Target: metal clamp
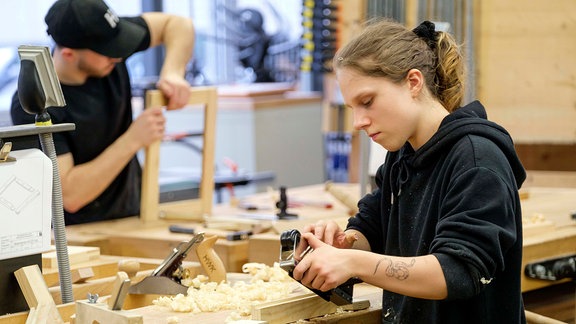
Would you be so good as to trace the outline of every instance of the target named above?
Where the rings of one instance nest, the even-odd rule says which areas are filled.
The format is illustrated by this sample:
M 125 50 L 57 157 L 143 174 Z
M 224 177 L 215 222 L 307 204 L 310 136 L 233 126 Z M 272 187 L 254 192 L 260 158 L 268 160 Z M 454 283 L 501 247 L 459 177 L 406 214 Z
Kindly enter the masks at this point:
M 569 278 L 576 279 L 576 255 L 571 255 L 569 256 L 561 257 L 528 264 L 525 267 L 525 275 L 530 278 L 553 281 L 557 281 L 562 279 Z

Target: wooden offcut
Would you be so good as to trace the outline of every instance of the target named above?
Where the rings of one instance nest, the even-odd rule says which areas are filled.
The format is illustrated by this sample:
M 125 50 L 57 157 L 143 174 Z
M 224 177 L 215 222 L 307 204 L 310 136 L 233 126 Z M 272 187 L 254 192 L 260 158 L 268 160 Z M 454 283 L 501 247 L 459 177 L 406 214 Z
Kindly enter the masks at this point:
M 98 259 L 100 255 L 100 247 L 76 246 L 68 246 L 67 248 L 69 261 L 70 265 L 74 265 Z M 52 246 L 52 250 L 48 252 L 42 253 L 42 265 L 43 269 L 50 268 L 58 269 L 58 263 L 57 254 L 54 246 Z
M 156 221 L 160 218 L 171 219 L 191 219 L 200 220 L 206 215 L 210 215 L 213 201 L 214 179 L 214 156 L 217 98 L 217 91 L 215 87 L 191 87 L 189 105 L 202 105 L 204 109 L 204 122 L 202 156 L 202 168 L 200 183 L 200 194 L 199 198 L 159 204 L 159 180 L 160 148 L 161 140 L 148 146 L 145 150 L 145 158 L 143 170 L 140 218 L 142 222 L 147 223 Z M 166 106 L 167 101 L 160 90 L 151 90 L 146 92 L 145 108 L 161 106 Z
M 351 304 L 342 306 L 338 306 L 331 302 L 326 301 L 314 293 L 310 292 L 303 295 L 289 297 L 276 301 L 267 302 L 256 305 L 252 307 L 252 319 L 257 320 L 263 320 L 271 324 L 278 323 L 278 324 L 298 321 L 302 319 L 309 319 L 320 316 L 336 313 L 339 308 L 344 311 L 355 311 L 369 308 L 371 303 L 367 300 L 358 300 Z
M 98 303 L 100 304 L 91 304 L 82 300 L 76 302 L 76 317 L 75 324 L 111 323 L 122 324 L 139 324 L 143 323 L 143 316 L 133 311 L 121 311 L 123 310 L 114 311 L 109 309 L 106 304 Z
M 257 305 L 252 308 L 252 319 L 259 320 L 264 320 L 270 324 L 279 323 L 284 323 L 293 322 L 302 319 L 307 319 L 328 314 L 335 313 L 337 306 L 334 304 L 326 301 L 314 293 L 309 293 L 305 295 L 290 297 L 277 301 L 262 303 Z
M 14 274 L 21 288 L 23 294 L 30 309 L 35 309 L 31 313 L 30 323 L 64 323 L 56 308 L 56 305 L 43 278 L 42 274 L 38 265 L 33 265 L 21 268 L 13 273 Z

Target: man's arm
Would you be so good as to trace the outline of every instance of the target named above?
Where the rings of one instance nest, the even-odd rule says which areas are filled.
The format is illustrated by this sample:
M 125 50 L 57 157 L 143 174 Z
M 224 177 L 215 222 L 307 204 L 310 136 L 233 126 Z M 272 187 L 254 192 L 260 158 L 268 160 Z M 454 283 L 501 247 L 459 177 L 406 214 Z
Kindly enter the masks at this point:
M 83 164 L 75 165 L 71 152 L 58 156 L 58 164 L 62 186 L 64 208 L 69 212 L 74 213 L 98 197 L 110 184 L 139 150 L 162 138 L 164 134 L 165 120 L 162 109 L 157 107 L 147 109 L 134 121 L 126 132 L 94 159 Z
M 139 150 L 162 138 L 164 134 L 165 119 L 160 107 L 155 107 L 147 110 L 134 121 L 126 132 L 96 158 L 88 162 L 76 166 L 71 154 L 65 154 L 58 157 L 58 161 L 62 185 L 64 208 L 69 212 L 75 212 L 98 197 L 110 184 Z M 194 40 L 194 29 L 190 19 L 161 13 L 144 13 L 142 16 L 146 21 L 150 30 L 151 40 L 150 47 L 165 44 L 166 54 L 158 86 L 170 100 L 169 109 L 180 108 L 188 102 L 189 94 L 189 85 L 184 78 L 186 66 L 191 57 Z
M 165 95 L 169 100 L 167 108 L 172 109 L 181 108 L 187 104 L 190 94 L 189 89 L 190 85 L 185 79 L 185 74 L 186 66 L 193 54 L 194 40 L 194 29 L 192 21 L 188 18 L 168 14 L 153 12 L 141 14 L 150 29 L 151 41 L 150 46 L 153 47 L 162 44 L 165 46 L 165 56 L 159 79 L 157 86 Z

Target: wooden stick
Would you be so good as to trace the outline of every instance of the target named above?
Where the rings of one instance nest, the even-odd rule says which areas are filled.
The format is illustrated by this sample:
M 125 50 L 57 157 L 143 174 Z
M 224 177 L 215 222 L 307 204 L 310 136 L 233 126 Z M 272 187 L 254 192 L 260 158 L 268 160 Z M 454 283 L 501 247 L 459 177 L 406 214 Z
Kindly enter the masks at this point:
M 44 280 L 39 267 L 35 264 L 30 266 L 23 267 L 14 272 L 23 294 L 30 309 L 35 308 L 32 312 L 32 319 L 34 323 L 64 323 L 57 309 L 54 301 Z
M 72 283 L 82 283 L 86 281 L 88 279 L 94 277 L 94 272 L 92 267 L 85 267 L 83 268 L 75 269 L 71 270 L 71 279 Z

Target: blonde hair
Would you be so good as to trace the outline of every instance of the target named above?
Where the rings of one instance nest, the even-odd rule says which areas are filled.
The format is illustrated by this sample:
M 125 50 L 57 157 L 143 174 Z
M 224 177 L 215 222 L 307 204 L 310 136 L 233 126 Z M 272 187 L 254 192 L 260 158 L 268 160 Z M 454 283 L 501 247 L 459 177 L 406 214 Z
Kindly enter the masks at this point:
M 352 68 L 366 76 L 387 78 L 396 83 L 403 82 L 410 69 L 417 69 L 421 71 L 425 79 L 426 86 L 430 93 L 450 112 L 460 107 L 464 96 L 465 79 L 464 60 L 456 41 L 449 33 L 439 31 L 434 33 L 434 39 L 425 39 L 398 23 L 387 19 L 378 18 L 368 21 L 363 31 L 337 52 L 333 61 L 334 68 Z

